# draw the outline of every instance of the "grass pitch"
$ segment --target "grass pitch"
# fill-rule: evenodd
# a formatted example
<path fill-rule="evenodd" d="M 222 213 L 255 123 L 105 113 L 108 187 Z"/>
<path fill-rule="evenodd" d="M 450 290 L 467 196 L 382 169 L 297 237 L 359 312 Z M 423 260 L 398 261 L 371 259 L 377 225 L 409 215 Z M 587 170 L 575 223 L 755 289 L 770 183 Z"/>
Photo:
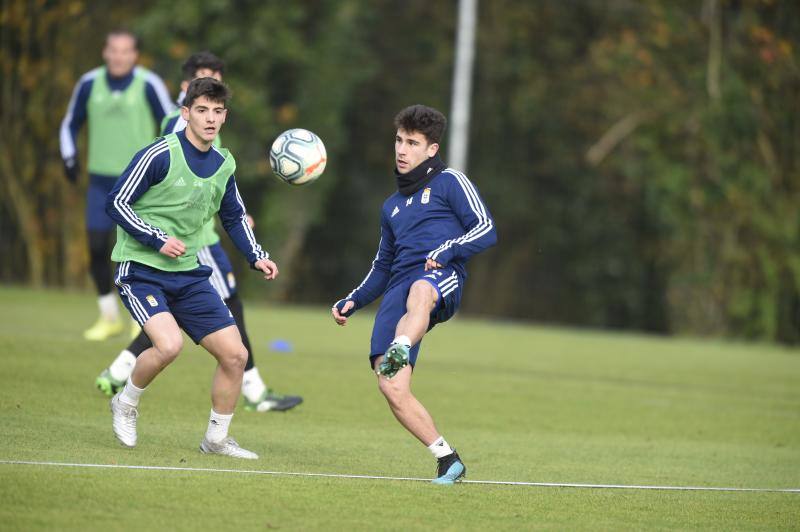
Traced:
<path fill-rule="evenodd" d="M 468 468 L 468 479 L 531 482 L 768 488 L 800 488 L 800 351 L 771 346 L 662 338 L 527 326 L 458 318 L 434 330 L 425 340 L 414 381 L 415 394 L 428 407 L 445 437 L 457 447 Z M 136 465 L 431 478 L 436 466 L 428 451 L 397 424 L 378 392 L 366 361 L 372 314 L 363 310 L 344 328 L 335 327 L 326 309 L 246 304 L 246 317 L 258 366 L 270 386 L 305 398 L 305 404 L 287 413 L 250 413 L 238 408 L 231 434 L 262 457 L 254 462 L 202 455 L 196 450 L 206 427 L 213 360 L 189 341 L 183 353 L 149 388 L 140 404 L 139 444 L 135 450 L 122 449 L 112 435 L 107 399 L 92 388 L 94 378 L 126 344 L 126 338 L 88 344 L 79 333 L 96 318 L 93 295 L 1 287 L 0 300 L 0 460 Z M 411 481 L 257 475 L 218 472 L 106 469 L 0 464 L 0 528 L 7 530 L 223 530 L 522 529 L 793 529 L 800 523 L 800 493 L 770 493 L 557 488 L 471 484 L 443 487 Z M 288 339 L 295 349 L 289 354 L 270 352 L 267 346 L 274 339 Z"/>

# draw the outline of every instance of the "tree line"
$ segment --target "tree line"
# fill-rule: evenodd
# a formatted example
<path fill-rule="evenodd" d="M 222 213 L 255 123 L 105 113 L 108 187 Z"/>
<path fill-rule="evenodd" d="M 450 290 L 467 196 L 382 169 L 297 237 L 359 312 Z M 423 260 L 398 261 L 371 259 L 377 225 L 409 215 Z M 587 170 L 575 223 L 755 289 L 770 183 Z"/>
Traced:
<path fill-rule="evenodd" d="M 728 336 L 795 343 L 800 339 L 799 94 L 800 5 L 793 2 L 707 0 L 582 2 L 493 0 L 479 5 L 468 175 L 478 186 L 498 225 L 499 245 L 471 264 L 464 311 L 494 316 L 597 327 Z M 5 1 L 0 29 L 2 92 L 0 167 L 0 280 L 52 286 L 79 286 L 87 284 L 81 190 L 63 180 L 58 153 L 58 128 L 76 78 L 99 63 L 105 29 L 126 25 L 142 36 L 142 63 L 158 72 L 176 95 L 182 59 L 194 51 L 208 49 L 227 60 L 226 81 L 235 93 L 223 139 L 237 157 L 240 188 L 256 219 L 256 232 L 281 266 L 282 280 L 266 292 L 247 282 L 246 264 L 237 264 L 247 298 L 331 303 L 361 281 L 377 248 L 379 204 L 394 190 L 392 118 L 399 108 L 421 102 L 449 111 L 457 2 L 333 0 L 287 2 L 235 0 L 120 3 Z M 330 157 L 326 174 L 312 186 L 294 189 L 270 177 L 266 151 L 276 135 L 292 126 L 312 129 L 324 140 Z"/>

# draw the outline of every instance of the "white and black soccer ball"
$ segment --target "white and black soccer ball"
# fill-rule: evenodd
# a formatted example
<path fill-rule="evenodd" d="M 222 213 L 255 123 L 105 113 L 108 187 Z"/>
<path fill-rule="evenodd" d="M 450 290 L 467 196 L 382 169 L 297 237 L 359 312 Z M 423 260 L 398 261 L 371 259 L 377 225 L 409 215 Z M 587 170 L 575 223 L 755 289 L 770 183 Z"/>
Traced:
<path fill-rule="evenodd" d="M 273 143 L 269 153 L 270 164 L 275 175 L 283 181 L 291 185 L 304 185 L 315 181 L 323 172 L 326 166 L 327 158 L 325 146 L 319 137 L 306 129 L 297 128 L 288 130 L 280 134 Z"/>

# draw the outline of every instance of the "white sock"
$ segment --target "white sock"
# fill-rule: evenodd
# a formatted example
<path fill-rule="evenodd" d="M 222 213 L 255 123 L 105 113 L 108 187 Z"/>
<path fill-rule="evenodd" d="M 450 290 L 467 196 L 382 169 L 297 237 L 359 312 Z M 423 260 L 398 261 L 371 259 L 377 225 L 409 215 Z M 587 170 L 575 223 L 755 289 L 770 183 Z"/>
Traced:
<path fill-rule="evenodd" d="M 112 378 L 118 381 L 126 381 L 130 376 L 136 362 L 136 358 L 133 353 L 126 349 L 121 352 L 108 368 Z"/>
<path fill-rule="evenodd" d="M 139 388 L 133 384 L 130 377 L 129 377 L 126 384 L 121 393 L 119 400 L 131 406 L 136 407 L 138 406 L 141 394 L 144 392 L 145 388 Z"/>
<path fill-rule="evenodd" d="M 255 402 L 259 400 L 266 389 L 266 386 L 261 377 L 257 367 L 254 367 L 244 372 L 242 384 L 242 394 L 251 402 Z"/>
<path fill-rule="evenodd" d="M 411 341 L 409 337 L 405 335 L 399 335 L 394 339 L 392 343 L 400 344 L 405 345 L 409 347 L 411 346 Z"/>
<path fill-rule="evenodd" d="M 210 415 L 209 423 L 206 435 L 207 440 L 213 443 L 218 443 L 227 437 L 233 413 L 226 415 L 216 413 L 212 408 Z"/>
<path fill-rule="evenodd" d="M 453 451 L 447 442 L 441 436 L 430 445 L 428 447 L 434 456 L 434 457 L 438 459 L 453 453 Z"/>
<path fill-rule="evenodd" d="M 117 321 L 119 318 L 119 311 L 117 303 L 117 296 L 112 292 L 98 297 L 98 303 L 100 314 L 103 318 L 109 321 Z"/>

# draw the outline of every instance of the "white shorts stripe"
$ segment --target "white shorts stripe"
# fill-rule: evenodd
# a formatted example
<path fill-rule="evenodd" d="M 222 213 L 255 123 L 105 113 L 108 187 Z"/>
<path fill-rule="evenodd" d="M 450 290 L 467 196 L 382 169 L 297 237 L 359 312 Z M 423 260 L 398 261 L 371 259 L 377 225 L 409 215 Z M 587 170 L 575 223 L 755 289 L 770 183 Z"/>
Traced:
<path fill-rule="evenodd" d="M 120 264 L 117 276 L 115 282 L 122 290 L 125 297 L 127 297 L 136 320 L 140 326 L 144 326 L 144 323 L 150 318 L 140 301 L 134 295 L 129 284 L 122 283 L 121 279 L 128 274 L 130 263 L 131 262 L 127 261 Z"/>
<path fill-rule="evenodd" d="M 441 288 L 447 287 L 448 286 L 453 283 L 458 284 L 458 279 L 454 277 L 449 277 L 449 278 L 442 282 L 437 285 Z"/>
<path fill-rule="evenodd" d="M 455 284 L 450 287 L 442 292 L 442 298 L 446 297 L 447 296 L 455 290 L 458 286 L 458 284 Z"/>
<path fill-rule="evenodd" d="M 209 246 L 205 246 L 198 251 L 197 255 L 200 263 L 204 265 L 208 266 L 212 269 L 212 273 L 209 279 L 212 285 L 222 298 L 224 300 L 230 298 L 231 296 L 229 288 L 220 268 L 213 255 Z"/>
<path fill-rule="evenodd" d="M 444 280 L 439 283 L 440 287 L 454 280 L 458 281 L 457 280 L 457 275 L 454 271 L 451 275 Z"/>
<path fill-rule="evenodd" d="M 142 327 L 149 317 L 144 306 L 133 293 L 132 288 L 130 284 L 124 283 L 121 285 L 129 301 L 134 312 L 137 316 L 137 320 Z M 128 275 L 130 267 L 130 262 L 126 262 L 123 276 Z"/>
<path fill-rule="evenodd" d="M 439 290 L 443 297 L 448 294 L 459 285 L 457 275 L 454 271 L 450 276 L 439 284 Z"/>

